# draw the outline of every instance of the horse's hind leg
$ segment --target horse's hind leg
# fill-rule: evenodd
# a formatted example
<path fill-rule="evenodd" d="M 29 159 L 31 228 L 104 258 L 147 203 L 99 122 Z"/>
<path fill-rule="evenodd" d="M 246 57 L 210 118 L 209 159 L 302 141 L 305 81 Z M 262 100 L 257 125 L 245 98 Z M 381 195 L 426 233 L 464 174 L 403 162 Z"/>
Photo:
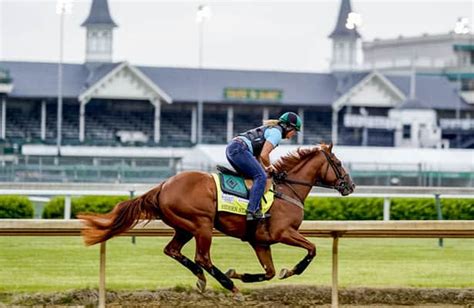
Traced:
<path fill-rule="evenodd" d="M 199 290 L 203 292 L 206 286 L 206 279 L 203 272 L 202 268 L 182 254 L 181 251 L 182 247 L 191 239 L 192 239 L 193 235 L 187 231 L 176 229 L 175 234 L 171 241 L 167 245 L 164 249 L 164 253 L 172 258 L 176 260 L 191 271 L 191 272 L 199 278 L 196 284 Z"/>
<path fill-rule="evenodd" d="M 275 275 L 275 269 L 273 263 L 271 252 L 271 249 L 269 245 L 262 245 L 252 244 L 260 263 L 265 270 L 265 274 L 247 274 L 249 273 L 240 274 L 236 273 L 235 270 L 231 269 L 226 272 L 226 275 L 230 278 L 243 280 L 241 281 L 245 282 L 258 282 L 272 279 Z"/>
<path fill-rule="evenodd" d="M 210 256 L 210 247 L 212 239 L 212 227 L 203 227 L 195 232 L 196 245 L 196 249 L 195 262 L 203 268 L 211 275 L 225 288 L 233 292 L 236 298 L 237 299 L 241 300 L 242 296 L 240 292 L 237 287 L 235 287 L 233 282 L 224 274 L 216 267 L 212 264 Z"/>
<path fill-rule="evenodd" d="M 300 275 L 307 267 L 311 262 L 316 255 L 316 246 L 308 240 L 297 231 L 293 229 L 290 229 L 284 232 L 279 242 L 293 246 L 305 248 L 308 252 L 306 256 L 291 270 L 286 269 L 282 269 L 278 277 L 281 279 L 287 278 L 294 275 Z"/>

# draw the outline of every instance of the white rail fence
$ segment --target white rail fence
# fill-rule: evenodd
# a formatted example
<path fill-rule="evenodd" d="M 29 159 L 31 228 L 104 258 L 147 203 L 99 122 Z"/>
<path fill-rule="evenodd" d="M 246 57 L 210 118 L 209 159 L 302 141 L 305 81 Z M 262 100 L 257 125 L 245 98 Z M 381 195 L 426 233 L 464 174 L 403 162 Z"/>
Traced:
<path fill-rule="evenodd" d="M 338 243 L 340 237 L 371 238 L 387 237 L 398 238 L 434 238 L 441 237 L 464 238 L 474 238 L 474 223 L 469 221 L 353 221 L 303 221 L 299 231 L 305 236 L 318 237 L 333 237 L 332 254 L 332 307 L 338 307 Z M 80 236 L 82 225 L 80 220 L 36 220 L 32 219 L 8 220 L 0 220 L 0 236 Z M 145 226 L 140 224 L 122 235 L 131 236 L 173 236 L 173 230 L 160 221 L 154 221 Z M 106 270 L 106 241 L 100 245 L 99 294 L 99 307 L 105 307 L 106 301 Z M 220 232 L 215 231 L 214 236 L 222 236 Z"/>
<path fill-rule="evenodd" d="M 474 188 L 412 187 L 361 186 L 356 188 L 356 192 L 348 197 L 384 197 L 384 221 L 304 221 L 300 229 L 303 235 L 310 236 L 333 237 L 332 294 L 332 301 L 333 307 L 338 307 L 338 241 L 340 237 L 419 237 L 440 238 L 440 246 L 442 246 L 442 237 L 453 237 L 474 238 L 474 221 L 442 221 L 440 198 L 474 198 Z M 33 219 L 23 220 L 0 220 L 0 236 L 79 236 L 81 227 L 80 221 L 71 219 L 71 197 L 76 196 L 99 195 L 115 196 L 124 195 L 134 196 L 144 193 L 155 185 L 137 184 L 70 183 L 0 183 L 0 195 L 23 195 L 37 201 L 47 201 L 49 197 L 58 196 L 65 196 L 64 220 L 37 220 Z M 434 198 L 438 213 L 438 221 L 390 221 L 390 200 L 395 197 Z M 169 236 L 173 235 L 173 230 L 159 221 L 155 221 L 144 227 L 138 226 L 123 235 L 140 236 Z M 99 299 L 99 306 L 105 307 L 105 264 L 106 244 L 102 242 L 100 252 Z M 339 197 L 338 193 L 334 191 L 315 187 L 309 195 L 316 196 Z M 217 236 L 222 234 L 215 232 Z"/>
<path fill-rule="evenodd" d="M 65 196 L 64 219 L 71 219 L 71 197 L 76 196 L 88 196 L 92 195 L 111 196 L 134 196 L 142 194 L 156 185 L 146 184 L 115 184 L 93 183 L 0 183 L 0 195 L 22 195 L 27 196 L 34 201 L 47 202 L 49 197 L 58 196 Z M 441 198 L 474 198 L 474 187 L 415 187 L 371 186 L 359 186 L 354 193 L 347 197 L 379 197 L 384 198 L 383 215 L 385 221 L 390 220 L 390 214 L 391 198 L 400 197 L 429 198 L 434 198 L 439 220 L 442 220 L 441 203 Z M 311 191 L 310 196 L 331 197 L 341 197 L 337 191 L 316 187 Z"/>

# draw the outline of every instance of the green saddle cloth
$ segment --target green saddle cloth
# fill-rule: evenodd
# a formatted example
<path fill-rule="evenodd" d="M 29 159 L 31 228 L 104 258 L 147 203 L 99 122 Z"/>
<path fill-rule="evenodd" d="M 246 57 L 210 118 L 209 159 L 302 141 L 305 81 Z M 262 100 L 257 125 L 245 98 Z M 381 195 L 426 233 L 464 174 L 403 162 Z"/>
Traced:
<path fill-rule="evenodd" d="M 225 193 L 237 196 L 243 198 L 248 199 L 249 197 L 249 192 L 245 184 L 244 178 L 242 177 L 230 174 L 226 174 L 221 172 L 219 172 L 220 183 L 222 191 Z"/>

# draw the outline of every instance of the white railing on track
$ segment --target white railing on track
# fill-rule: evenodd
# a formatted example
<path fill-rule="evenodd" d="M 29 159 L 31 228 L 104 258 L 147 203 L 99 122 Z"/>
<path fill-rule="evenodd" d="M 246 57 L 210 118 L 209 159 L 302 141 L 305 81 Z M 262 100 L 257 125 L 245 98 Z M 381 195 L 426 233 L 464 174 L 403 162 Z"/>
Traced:
<path fill-rule="evenodd" d="M 465 238 L 474 238 L 474 223 L 470 221 L 303 221 L 299 231 L 305 236 L 328 237 L 333 237 L 332 254 L 332 307 L 338 307 L 338 242 L 340 237 L 374 238 L 378 237 L 407 238 L 436 238 L 440 237 Z M 24 219 L 0 219 L 0 236 L 79 236 L 82 227 L 81 220 L 46 220 Z M 128 236 L 172 236 L 174 230 L 160 221 L 153 221 L 147 225 L 140 224 L 122 235 Z M 106 242 L 102 242 L 100 248 L 99 293 L 99 307 L 105 307 L 106 299 L 105 287 Z M 214 235 L 221 237 L 221 233 L 214 231 Z"/>
<path fill-rule="evenodd" d="M 33 195 L 82 195 L 127 195 L 132 191 L 137 194 L 141 194 L 149 190 L 158 184 L 125 184 L 83 183 L 10 183 L 0 183 L 0 195 L 10 194 Z M 403 186 L 357 186 L 355 192 L 348 197 L 361 197 L 370 196 L 374 197 L 411 196 L 432 197 L 437 194 L 445 197 L 474 198 L 474 187 L 425 187 Z M 310 195 L 327 196 L 340 196 L 336 191 L 323 188 L 316 187 L 312 190 Z"/>
<path fill-rule="evenodd" d="M 21 195 L 28 196 L 33 200 L 41 200 L 41 198 L 56 196 L 65 196 L 64 219 L 71 219 L 71 196 L 78 196 L 99 195 L 106 196 L 136 196 L 146 192 L 156 185 L 150 184 L 115 184 L 93 183 L 0 183 L 0 195 Z M 442 219 L 440 198 L 474 198 L 474 187 L 411 187 L 389 186 L 359 186 L 349 197 L 379 197 L 384 198 L 383 215 L 385 221 L 390 220 L 390 216 L 391 198 L 402 197 L 425 198 L 434 198 L 438 217 L 438 219 Z M 324 188 L 314 187 L 309 196 L 332 197 L 342 197 L 336 191 Z"/>

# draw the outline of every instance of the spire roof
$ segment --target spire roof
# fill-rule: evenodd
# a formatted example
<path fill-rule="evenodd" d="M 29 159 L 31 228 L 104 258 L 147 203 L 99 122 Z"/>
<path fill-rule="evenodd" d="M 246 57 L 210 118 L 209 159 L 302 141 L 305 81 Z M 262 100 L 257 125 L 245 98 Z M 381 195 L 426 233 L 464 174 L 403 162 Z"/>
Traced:
<path fill-rule="evenodd" d="M 329 36 L 331 38 L 348 37 L 355 36 L 355 38 L 359 38 L 361 37 L 357 30 L 358 29 L 347 29 L 346 26 L 347 19 L 350 12 L 352 12 L 351 4 L 350 0 L 341 0 L 341 4 L 340 6 L 339 13 L 336 25 L 334 29 Z"/>
<path fill-rule="evenodd" d="M 80 25 L 84 27 L 91 25 L 108 25 L 112 27 L 118 27 L 111 17 L 107 0 L 93 0 L 90 11 L 89 15 L 85 21 Z"/>

